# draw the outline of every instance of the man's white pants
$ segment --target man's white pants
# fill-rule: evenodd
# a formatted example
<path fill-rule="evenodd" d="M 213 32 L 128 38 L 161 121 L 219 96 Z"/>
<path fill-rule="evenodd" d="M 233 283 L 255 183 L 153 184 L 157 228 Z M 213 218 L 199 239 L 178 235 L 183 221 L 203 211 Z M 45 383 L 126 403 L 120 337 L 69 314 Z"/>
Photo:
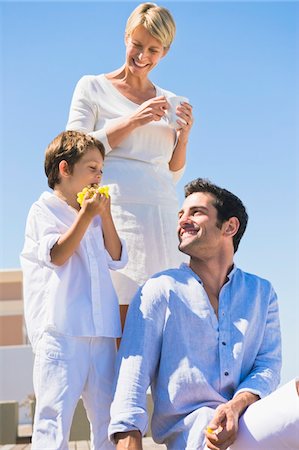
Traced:
<path fill-rule="evenodd" d="M 36 407 L 32 443 L 32 450 L 67 450 L 70 429 L 74 412 L 78 401 L 81 395 L 83 400 L 91 426 L 91 448 L 95 450 L 110 450 L 114 448 L 108 440 L 107 430 L 110 419 L 110 406 L 112 399 L 112 388 L 116 350 L 115 340 L 111 338 L 98 337 L 94 338 L 65 336 L 52 332 L 45 332 L 38 344 L 33 371 L 33 380 L 36 399 Z"/>
<path fill-rule="evenodd" d="M 294 379 L 268 396 L 250 405 L 241 418 L 239 422 L 239 429 L 237 438 L 235 442 L 230 448 L 232 450 L 285 450 L 283 449 L 294 450 L 299 449 L 299 398 L 296 386 L 296 380 Z"/>
<path fill-rule="evenodd" d="M 268 396 L 250 405 L 240 419 L 238 433 L 237 437 L 234 443 L 230 446 L 228 450 L 299 450 L 299 398 L 296 386 L 296 379 L 293 380 L 279 388 Z M 205 408 L 209 410 L 209 420 L 205 423 L 207 425 L 214 415 L 214 410 L 209 408 Z M 199 444 L 198 449 L 208 450 L 206 445 Z M 197 448 L 190 446 L 190 450 Z M 194 431 L 194 424 L 191 430 Z"/>

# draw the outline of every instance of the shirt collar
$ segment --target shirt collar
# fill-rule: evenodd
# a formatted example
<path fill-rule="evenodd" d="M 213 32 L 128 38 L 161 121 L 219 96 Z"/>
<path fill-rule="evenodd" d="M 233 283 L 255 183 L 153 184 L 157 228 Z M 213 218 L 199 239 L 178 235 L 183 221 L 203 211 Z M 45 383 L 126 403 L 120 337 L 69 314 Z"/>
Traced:
<path fill-rule="evenodd" d="M 203 284 L 201 279 L 200 278 L 190 267 L 187 263 L 183 263 L 180 265 L 180 269 L 189 272 L 190 276 L 191 275 L 201 283 L 199 284 Z M 227 276 L 228 280 L 229 283 L 236 272 L 237 271 L 237 267 L 234 262 L 231 270 Z"/>
<path fill-rule="evenodd" d="M 76 209 L 69 205 L 55 194 L 51 192 L 47 191 L 46 191 L 41 194 L 40 199 L 46 206 L 60 207 L 65 208 L 65 206 L 67 206 L 69 210 L 76 214 L 79 212 Z"/>

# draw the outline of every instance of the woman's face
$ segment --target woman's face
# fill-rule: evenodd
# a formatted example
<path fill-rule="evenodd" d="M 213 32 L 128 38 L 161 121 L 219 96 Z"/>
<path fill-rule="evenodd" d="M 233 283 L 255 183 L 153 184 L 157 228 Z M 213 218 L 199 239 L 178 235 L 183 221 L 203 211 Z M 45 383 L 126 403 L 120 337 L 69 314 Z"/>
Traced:
<path fill-rule="evenodd" d="M 138 25 L 134 30 L 131 35 L 126 37 L 126 65 L 132 73 L 137 76 L 145 76 L 157 65 L 160 60 L 167 52 L 160 41 L 155 38 L 141 25 Z"/>

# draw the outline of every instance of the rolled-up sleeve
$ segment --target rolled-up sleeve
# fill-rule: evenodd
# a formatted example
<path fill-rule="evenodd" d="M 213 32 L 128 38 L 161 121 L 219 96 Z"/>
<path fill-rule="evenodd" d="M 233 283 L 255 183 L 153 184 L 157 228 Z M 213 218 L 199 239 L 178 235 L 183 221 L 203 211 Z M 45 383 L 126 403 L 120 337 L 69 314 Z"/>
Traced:
<path fill-rule="evenodd" d="M 268 395 L 277 388 L 280 381 L 281 359 L 281 334 L 280 327 L 278 303 L 276 294 L 271 286 L 269 297 L 267 321 L 265 326 L 263 339 L 253 367 L 251 371 L 238 387 L 235 393 L 235 396 L 241 392 L 248 391 L 260 396 L 262 398 Z"/>
<path fill-rule="evenodd" d="M 31 261 L 37 261 L 42 266 L 44 265 L 51 268 L 57 267 L 51 261 L 51 255 L 50 253 L 52 248 L 59 239 L 60 235 L 57 231 L 57 227 L 55 223 L 51 223 L 49 216 L 42 213 L 38 207 L 34 206 L 31 210 L 28 216 L 25 235 L 25 240 L 24 247 L 21 254 L 21 259 Z"/>
<path fill-rule="evenodd" d="M 106 249 L 106 256 L 109 269 L 114 270 L 122 269 L 127 263 L 128 261 L 128 255 L 125 241 L 122 239 L 120 239 L 121 243 L 121 256 L 119 260 L 113 260 L 110 255 L 108 251 Z"/>
<path fill-rule="evenodd" d="M 162 299 L 155 301 L 155 297 L 153 280 L 149 280 L 138 292 L 130 305 L 127 316 L 125 328 L 118 356 L 115 394 L 111 409 L 111 420 L 108 431 L 111 440 L 113 441 L 113 435 L 118 432 L 124 432 L 138 429 L 143 435 L 147 431 L 148 425 L 147 402 L 147 390 L 152 381 L 159 362 L 162 340 L 163 329 L 165 318 L 165 303 Z"/>

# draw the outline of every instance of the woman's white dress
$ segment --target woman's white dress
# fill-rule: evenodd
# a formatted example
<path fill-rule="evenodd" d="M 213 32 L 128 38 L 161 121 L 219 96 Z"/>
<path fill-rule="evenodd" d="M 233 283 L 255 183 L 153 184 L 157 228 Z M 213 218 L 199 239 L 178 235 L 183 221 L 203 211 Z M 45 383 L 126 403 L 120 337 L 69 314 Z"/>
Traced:
<path fill-rule="evenodd" d="M 186 261 L 186 256 L 178 251 L 177 224 L 178 203 L 174 184 L 181 176 L 184 171 L 170 172 L 168 164 L 172 155 L 176 139 L 176 131 L 170 127 L 165 119 L 142 126 L 136 129 L 114 149 L 110 147 L 105 130 L 108 126 L 133 113 L 139 106 L 120 93 L 103 74 L 96 76 L 85 76 L 79 80 L 73 95 L 67 129 L 85 132 L 97 138 L 104 144 L 106 152 L 102 184 L 109 184 L 112 206 L 112 213 L 116 228 L 121 238 L 125 239 L 130 260 L 125 268 L 111 274 L 121 304 L 129 304 L 138 287 L 144 283 L 151 275 L 162 270 L 178 266 L 182 261 Z M 156 95 L 172 96 L 172 93 L 156 86 Z"/>

